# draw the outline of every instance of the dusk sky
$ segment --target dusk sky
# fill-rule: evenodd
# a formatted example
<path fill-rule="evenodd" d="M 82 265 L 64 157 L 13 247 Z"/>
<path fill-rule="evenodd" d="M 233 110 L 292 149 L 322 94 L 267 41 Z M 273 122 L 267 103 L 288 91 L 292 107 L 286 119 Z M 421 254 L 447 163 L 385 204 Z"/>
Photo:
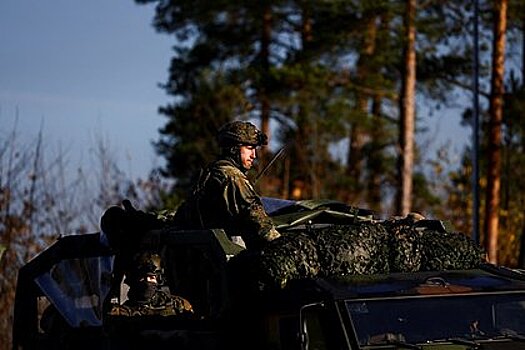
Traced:
<path fill-rule="evenodd" d="M 152 167 L 162 161 L 155 155 L 151 143 L 158 139 L 158 129 L 166 122 L 157 112 L 158 107 L 167 103 L 170 99 L 157 84 L 166 82 L 171 52 L 170 36 L 157 33 L 151 25 L 154 13 L 154 5 L 138 5 L 132 0 L 95 0 L 83 1 L 61 0 L 1 0 L 0 8 L 0 138 L 12 131 L 18 115 L 17 133 L 20 140 L 35 138 L 42 123 L 46 148 L 50 151 L 60 148 L 66 151 L 72 165 L 85 167 L 96 139 L 102 137 L 108 140 L 110 149 L 119 160 L 120 166 L 132 177 L 145 177 Z"/>

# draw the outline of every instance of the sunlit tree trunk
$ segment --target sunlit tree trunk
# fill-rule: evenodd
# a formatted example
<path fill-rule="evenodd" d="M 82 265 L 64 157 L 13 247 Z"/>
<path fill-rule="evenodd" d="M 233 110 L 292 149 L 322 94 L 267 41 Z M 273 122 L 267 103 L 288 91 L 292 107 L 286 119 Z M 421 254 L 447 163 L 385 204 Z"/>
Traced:
<path fill-rule="evenodd" d="M 487 170 L 487 185 L 486 192 L 485 221 L 484 226 L 486 247 L 489 257 L 490 262 L 497 263 L 498 259 L 498 242 L 499 220 L 500 197 L 501 177 L 501 154 L 502 132 L 504 85 L 504 69 L 507 7 L 508 3 L 507 0 L 495 1 L 494 17 L 494 29 L 492 63 L 491 92 L 490 102 L 488 131 Z"/>
<path fill-rule="evenodd" d="M 525 13 L 523 13 L 521 17 L 522 44 L 522 57 L 521 68 L 522 88 L 525 88 Z M 518 262 L 518 267 L 523 269 L 525 266 L 525 220 L 522 220 L 522 224 L 521 241 Z M 522 149 L 525 149 L 525 135 L 522 135 L 521 138 Z"/>
<path fill-rule="evenodd" d="M 415 44 L 416 34 L 416 30 L 415 23 L 417 0 L 407 0 L 406 5 L 406 11 L 404 21 L 405 33 L 403 55 L 404 59 L 403 66 L 402 84 L 400 98 L 400 112 L 399 123 L 400 121 L 398 171 L 399 185 L 397 197 L 397 212 L 402 215 L 408 214 L 411 210 L 412 185 L 414 156 L 415 111 L 416 58 Z"/>

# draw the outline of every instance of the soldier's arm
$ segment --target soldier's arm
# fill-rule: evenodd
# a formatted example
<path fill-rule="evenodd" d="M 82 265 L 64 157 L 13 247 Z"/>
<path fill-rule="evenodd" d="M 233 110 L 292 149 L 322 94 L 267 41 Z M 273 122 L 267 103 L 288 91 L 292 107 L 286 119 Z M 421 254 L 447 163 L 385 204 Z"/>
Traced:
<path fill-rule="evenodd" d="M 237 217 L 243 228 L 242 236 L 248 247 L 256 247 L 281 236 L 276 230 L 271 219 L 265 211 L 260 198 L 247 178 L 239 178 L 227 188 L 228 193 L 228 206 L 233 215 Z"/>

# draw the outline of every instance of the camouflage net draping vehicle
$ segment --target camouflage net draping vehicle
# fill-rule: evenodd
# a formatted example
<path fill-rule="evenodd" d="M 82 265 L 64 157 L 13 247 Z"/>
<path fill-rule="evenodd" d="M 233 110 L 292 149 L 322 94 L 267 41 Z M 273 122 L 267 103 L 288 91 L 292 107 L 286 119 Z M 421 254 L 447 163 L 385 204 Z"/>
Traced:
<path fill-rule="evenodd" d="M 98 233 L 63 237 L 25 265 L 19 272 L 13 331 L 14 349 L 37 349 L 318 349 L 525 349 L 525 275 L 518 271 L 486 264 L 483 251 L 464 235 L 450 231 L 442 221 L 421 219 L 414 216 L 396 220 L 379 220 L 367 211 L 331 201 L 287 201 L 264 198 L 265 206 L 283 236 L 259 251 L 248 251 L 233 243 L 222 230 L 177 230 L 168 226 L 147 230 L 135 223 L 126 228 L 126 247 L 117 253 L 106 244 L 104 235 Z M 167 314 L 153 308 L 144 313 L 114 313 L 115 307 L 120 308 L 126 298 L 124 272 L 131 262 L 123 256 L 135 250 L 153 251 L 163 258 L 163 291 L 191 304 L 191 313 Z M 151 266 L 150 273 L 159 268 Z"/>

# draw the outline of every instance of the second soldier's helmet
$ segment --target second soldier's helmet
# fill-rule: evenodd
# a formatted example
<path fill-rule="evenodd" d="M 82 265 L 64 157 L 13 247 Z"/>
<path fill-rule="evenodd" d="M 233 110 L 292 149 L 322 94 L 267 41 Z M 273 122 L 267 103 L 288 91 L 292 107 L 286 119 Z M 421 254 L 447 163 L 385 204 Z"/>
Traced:
<path fill-rule="evenodd" d="M 252 123 L 244 121 L 232 121 L 222 126 L 218 131 L 217 140 L 220 147 L 225 148 L 243 145 L 260 146 L 267 145 L 267 136 L 262 132 Z"/>
<path fill-rule="evenodd" d="M 131 286 L 136 283 L 140 283 L 145 280 L 146 280 L 148 276 L 154 276 L 156 279 L 158 285 L 162 284 L 163 270 L 161 264 L 161 259 L 159 255 L 151 252 L 141 252 L 134 257 L 132 266 L 128 272 L 125 283 Z"/>

